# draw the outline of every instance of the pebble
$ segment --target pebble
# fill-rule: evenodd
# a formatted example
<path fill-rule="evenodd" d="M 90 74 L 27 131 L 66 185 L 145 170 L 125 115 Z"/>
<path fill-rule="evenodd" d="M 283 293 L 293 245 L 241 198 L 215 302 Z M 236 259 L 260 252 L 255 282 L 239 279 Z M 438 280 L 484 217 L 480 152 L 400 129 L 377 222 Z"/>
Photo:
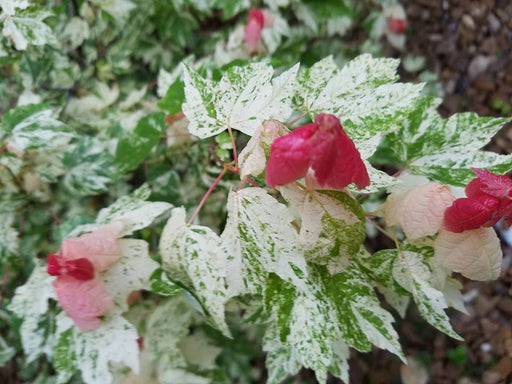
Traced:
<path fill-rule="evenodd" d="M 501 23 L 499 19 L 492 13 L 490 13 L 487 19 L 490 31 L 493 33 L 497 33 L 500 29 L 501 27 Z"/>
<path fill-rule="evenodd" d="M 471 61 L 468 67 L 468 74 L 471 79 L 475 79 L 478 75 L 486 71 L 487 68 L 492 61 L 492 58 L 482 55 L 476 55 Z"/>
<path fill-rule="evenodd" d="M 472 30 L 474 30 L 476 29 L 476 25 L 474 20 L 470 15 L 466 14 L 462 16 L 461 20 L 463 25 L 468 28 Z"/>

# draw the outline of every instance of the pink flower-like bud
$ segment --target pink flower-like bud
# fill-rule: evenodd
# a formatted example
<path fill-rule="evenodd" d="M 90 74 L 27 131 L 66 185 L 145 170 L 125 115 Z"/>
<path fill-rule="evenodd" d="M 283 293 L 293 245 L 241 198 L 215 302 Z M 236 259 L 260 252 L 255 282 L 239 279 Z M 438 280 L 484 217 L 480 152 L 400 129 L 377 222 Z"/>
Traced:
<path fill-rule="evenodd" d="M 461 198 L 454 201 L 453 205 L 446 210 L 444 216 L 444 225 L 447 230 L 458 233 L 468 230 L 476 229 L 482 227 L 489 227 L 495 225 L 502 217 L 508 226 L 512 220 L 512 181 L 509 177 L 497 175 L 485 170 L 471 169 L 477 174 L 477 178 L 473 179 L 466 187 L 466 198 Z"/>
<path fill-rule="evenodd" d="M 370 183 L 369 175 L 358 151 L 353 142 L 344 131 L 337 117 L 330 114 L 320 114 L 315 119 L 314 123 L 301 126 L 290 133 L 275 140 L 271 147 L 269 160 L 267 164 L 266 183 L 271 186 L 279 186 L 287 184 L 305 176 L 311 168 L 317 183 L 321 187 L 336 189 L 342 189 L 354 182 L 359 189 L 367 187 Z"/>
<path fill-rule="evenodd" d="M 392 32 L 398 34 L 403 34 L 407 28 L 407 21 L 406 19 L 396 18 L 390 18 L 388 22 L 388 29 Z"/>
<path fill-rule="evenodd" d="M 64 311 L 74 322 L 81 331 L 87 331 L 95 329 L 100 326 L 101 322 L 99 317 L 106 315 L 114 306 L 113 300 L 107 292 L 103 283 L 97 279 L 93 279 L 85 281 L 78 280 L 70 276 L 62 275 L 57 278 L 54 284 L 58 301 Z"/>
<path fill-rule="evenodd" d="M 53 276 L 58 276 L 67 275 L 72 277 L 78 280 L 84 281 L 89 280 L 94 278 L 94 268 L 92 264 L 88 259 L 84 258 L 77 259 L 71 260 L 63 260 L 63 258 L 58 255 L 50 254 L 47 260 L 47 273 Z"/>
<path fill-rule="evenodd" d="M 273 23 L 273 16 L 267 12 L 257 9 L 249 12 L 247 24 L 245 28 L 245 35 L 244 35 L 246 47 L 249 53 L 253 53 L 256 52 L 261 39 L 262 29 L 272 27 Z"/>
<path fill-rule="evenodd" d="M 122 256 L 120 248 L 117 241 L 121 234 L 123 227 L 122 223 L 118 222 L 113 222 L 90 233 L 85 234 L 79 237 L 66 239 L 61 246 L 59 253 L 64 260 L 74 260 L 84 258 L 88 259 L 94 267 L 94 270 L 100 272 L 105 270 L 111 265 L 119 260 Z"/>

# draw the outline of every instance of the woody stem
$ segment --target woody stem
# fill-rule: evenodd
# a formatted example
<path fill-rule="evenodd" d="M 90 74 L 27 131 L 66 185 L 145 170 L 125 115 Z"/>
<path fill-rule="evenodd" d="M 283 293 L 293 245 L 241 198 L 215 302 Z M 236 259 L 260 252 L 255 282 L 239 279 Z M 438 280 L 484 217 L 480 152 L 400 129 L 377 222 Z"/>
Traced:
<path fill-rule="evenodd" d="M 226 169 L 224 168 L 223 170 L 218 176 L 209 188 L 202 198 L 194 212 L 192 214 L 190 218 L 187 223 L 187 225 L 190 225 L 198 214 L 209 196 L 225 174 L 226 174 Z"/>

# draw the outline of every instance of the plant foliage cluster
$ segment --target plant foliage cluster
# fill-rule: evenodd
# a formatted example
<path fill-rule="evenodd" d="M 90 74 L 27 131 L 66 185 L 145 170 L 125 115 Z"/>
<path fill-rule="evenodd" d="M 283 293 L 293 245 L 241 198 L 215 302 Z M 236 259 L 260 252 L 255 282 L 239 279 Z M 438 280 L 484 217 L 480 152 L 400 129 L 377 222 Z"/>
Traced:
<path fill-rule="evenodd" d="M 14 367 L 17 380 L 38 383 L 250 383 L 259 377 L 252 365 L 264 352 L 269 384 L 281 383 L 304 367 L 312 369 L 321 383 L 331 374 L 347 382 L 350 349 L 368 353 L 375 345 L 407 361 L 392 323 L 413 303 L 427 323 L 454 338 L 460 338 L 451 326 L 445 309 L 465 310 L 454 271 L 477 280 L 498 278 L 502 251 L 491 225 L 496 213 L 509 219 L 511 188 L 506 180 L 477 170 L 485 169 L 501 176 L 512 169 L 512 156 L 487 152 L 481 149 L 507 120 L 461 113 L 444 120 L 436 110 L 441 100 L 425 93 L 424 84 L 399 83 L 397 59 L 375 58 L 384 52 L 383 38 L 399 49 L 403 46 L 402 22 L 387 23 L 401 11 L 394 1 L 268 0 L 258 3 L 242 0 L 78 0 L 58 1 L 0 0 L 0 113 L 0 264 L 2 299 L 0 311 L 0 365 Z M 334 114 L 359 153 L 371 183 L 365 188 L 328 189 L 303 180 L 272 187 L 265 184 L 266 167 L 275 139 L 315 120 L 319 114 Z M 478 171 L 480 189 L 472 204 L 480 224 L 453 232 L 443 227 L 443 214 L 476 176 Z M 396 248 L 369 252 L 364 243 L 377 227 L 394 241 Z M 256 44 L 248 49 L 248 13 L 263 8 L 269 24 L 254 20 Z M 356 44 L 345 36 L 361 32 L 367 40 Z M 393 312 L 384 309 L 377 292 L 387 301 Z M 52 269 L 45 264 L 50 253 L 54 258 Z M 381 169 L 400 170 L 392 177 Z"/>

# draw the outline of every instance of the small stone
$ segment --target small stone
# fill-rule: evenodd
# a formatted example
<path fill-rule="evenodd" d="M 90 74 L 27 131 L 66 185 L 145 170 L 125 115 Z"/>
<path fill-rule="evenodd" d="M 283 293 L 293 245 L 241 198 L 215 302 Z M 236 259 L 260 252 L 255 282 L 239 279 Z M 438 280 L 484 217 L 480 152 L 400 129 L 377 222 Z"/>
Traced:
<path fill-rule="evenodd" d="M 470 15 L 466 14 L 462 16 L 461 21 L 464 26 L 472 30 L 474 30 L 476 29 L 476 25 L 474 20 Z"/>
<path fill-rule="evenodd" d="M 496 384 L 502 380 L 506 379 L 509 374 L 512 373 L 512 359 L 507 357 L 503 357 L 494 367 L 484 373 L 483 378 L 483 384 Z"/>
<path fill-rule="evenodd" d="M 468 67 L 468 74 L 471 79 L 475 79 L 478 75 L 486 71 L 486 70 L 489 65 L 493 60 L 491 57 L 486 56 L 482 55 L 478 55 L 472 59 Z"/>
<path fill-rule="evenodd" d="M 493 33 L 497 33 L 500 29 L 501 27 L 501 23 L 499 19 L 492 13 L 490 13 L 487 19 L 490 31 Z"/>
<path fill-rule="evenodd" d="M 503 312 L 509 315 L 511 315 L 512 313 L 512 298 L 506 297 L 504 297 L 498 302 L 497 307 Z"/>

